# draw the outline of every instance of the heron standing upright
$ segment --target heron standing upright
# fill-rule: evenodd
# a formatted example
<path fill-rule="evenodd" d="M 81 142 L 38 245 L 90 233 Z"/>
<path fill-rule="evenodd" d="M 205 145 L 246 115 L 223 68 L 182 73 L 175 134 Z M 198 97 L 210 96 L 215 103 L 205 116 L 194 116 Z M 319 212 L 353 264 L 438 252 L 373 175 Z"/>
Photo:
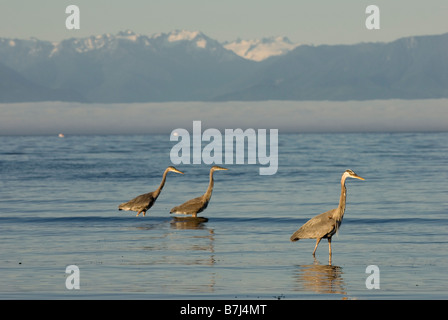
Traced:
<path fill-rule="evenodd" d="M 163 175 L 162 180 L 159 186 L 155 191 L 147 193 L 140 195 L 129 201 L 121 204 L 118 206 L 119 210 L 132 211 L 137 211 L 137 216 L 143 212 L 143 216 L 145 216 L 147 210 L 149 210 L 154 204 L 160 194 L 163 187 L 165 183 L 167 174 L 169 172 L 174 172 L 184 174 L 184 173 L 178 170 L 174 166 L 170 166 L 164 171 Z"/>
<path fill-rule="evenodd" d="M 190 200 L 182 204 L 171 209 L 170 213 L 185 214 L 191 214 L 193 218 L 196 218 L 198 213 L 199 213 L 206 209 L 211 198 L 214 184 L 213 175 L 214 171 L 225 170 L 229 169 L 217 166 L 213 166 L 210 171 L 210 180 L 209 185 L 204 195 Z"/>
<path fill-rule="evenodd" d="M 317 239 L 313 254 L 314 257 L 319 243 L 323 238 L 328 239 L 329 249 L 329 257 L 331 262 L 331 241 L 332 237 L 338 230 L 342 222 L 346 204 L 346 191 L 345 182 L 348 177 L 362 180 L 366 180 L 359 176 L 352 170 L 348 169 L 343 174 L 341 180 L 341 193 L 338 207 L 316 216 L 309 220 L 293 234 L 290 238 L 291 241 L 297 241 L 301 239 Z"/>

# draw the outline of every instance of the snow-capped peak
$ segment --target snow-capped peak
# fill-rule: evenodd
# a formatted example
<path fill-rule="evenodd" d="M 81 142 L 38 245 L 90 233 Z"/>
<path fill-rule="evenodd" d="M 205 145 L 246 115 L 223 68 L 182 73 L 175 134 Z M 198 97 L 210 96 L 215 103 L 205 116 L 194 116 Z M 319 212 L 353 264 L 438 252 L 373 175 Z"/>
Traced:
<path fill-rule="evenodd" d="M 186 40 L 190 41 L 196 38 L 201 33 L 198 31 L 178 30 L 174 30 L 176 31 L 171 32 L 168 37 L 168 41 L 171 42 Z"/>
<path fill-rule="evenodd" d="M 130 30 L 124 30 L 126 31 L 121 31 L 117 33 L 117 38 L 127 39 L 128 40 L 132 41 L 136 41 L 139 36 L 139 35 L 134 32 Z"/>
<path fill-rule="evenodd" d="M 233 42 L 228 42 L 223 44 L 225 48 L 234 52 L 238 55 L 247 59 L 257 61 L 261 61 L 272 56 L 282 55 L 298 46 L 298 44 L 294 44 L 286 37 L 269 37 L 271 38 L 266 38 L 250 40 L 243 40 L 239 39 Z"/>
<path fill-rule="evenodd" d="M 152 39 L 156 39 L 160 38 L 169 43 L 173 44 L 177 42 L 187 42 L 194 43 L 195 46 L 199 48 L 207 48 L 210 43 L 210 41 L 213 42 L 213 40 L 209 38 L 200 31 L 176 30 L 175 30 L 168 33 L 160 33 L 156 34 L 151 37 Z"/>

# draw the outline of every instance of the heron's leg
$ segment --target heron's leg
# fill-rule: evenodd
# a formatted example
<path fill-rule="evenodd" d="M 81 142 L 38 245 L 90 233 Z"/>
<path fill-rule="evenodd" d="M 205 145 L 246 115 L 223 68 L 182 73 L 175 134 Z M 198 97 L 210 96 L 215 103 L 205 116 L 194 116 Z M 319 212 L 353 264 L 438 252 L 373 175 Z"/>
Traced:
<path fill-rule="evenodd" d="M 142 210 L 138 211 L 138 212 L 136 216 L 137 218 L 139 215 L 143 210 Z"/>
<path fill-rule="evenodd" d="M 331 243 L 331 238 L 332 237 L 328 238 L 329 250 L 329 265 L 333 264 L 332 263 L 332 258 Z"/>
<path fill-rule="evenodd" d="M 319 242 L 320 244 L 321 238 L 317 238 L 315 247 L 313 252 L 313 256 L 315 256 L 315 253 L 317 249 Z"/>

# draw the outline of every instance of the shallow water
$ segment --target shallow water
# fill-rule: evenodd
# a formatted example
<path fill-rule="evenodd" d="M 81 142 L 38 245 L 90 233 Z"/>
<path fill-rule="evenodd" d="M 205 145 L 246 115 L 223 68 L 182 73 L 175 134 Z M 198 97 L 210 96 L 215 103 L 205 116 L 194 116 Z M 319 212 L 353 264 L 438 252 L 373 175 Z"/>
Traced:
<path fill-rule="evenodd" d="M 59 298 L 244 299 L 447 299 L 448 295 L 447 211 L 448 207 L 448 133 L 366 133 L 362 134 L 279 134 L 278 173 L 271 176 L 258 175 L 261 164 L 249 165 L 221 164 L 231 170 L 215 172 L 215 186 L 209 207 L 200 215 L 210 220 L 202 223 L 177 222 L 169 212 L 171 208 L 205 192 L 208 182 L 208 165 L 176 165 L 185 175 L 169 173 L 166 184 L 158 200 L 145 217 L 135 217 L 135 212 L 117 211 L 117 205 L 139 194 L 153 190 L 159 185 L 163 170 L 171 164 L 169 154 L 173 144 L 168 135 L 114 136 L 68 136 L 64 138 L 45 136 L 0 137 L 0 245 L 0 298 L 54 299 Z M 289 241 L 290 235 L 312 216 L 336 207 L 339 199 L 341 173 L 350 167 L 367 180 L 349 179 L 346 214 L 339 234 L 332 239 L 333 257 L 329 266 L 327 241 L 322 241 L 313 259 L 314 240 Z M 67 265 L 77 265 L 80 271 L 80 290 L 66 289 Z M 380 270 L 379 289 L 366 289 L 366 267 L 375 264 Z"/>

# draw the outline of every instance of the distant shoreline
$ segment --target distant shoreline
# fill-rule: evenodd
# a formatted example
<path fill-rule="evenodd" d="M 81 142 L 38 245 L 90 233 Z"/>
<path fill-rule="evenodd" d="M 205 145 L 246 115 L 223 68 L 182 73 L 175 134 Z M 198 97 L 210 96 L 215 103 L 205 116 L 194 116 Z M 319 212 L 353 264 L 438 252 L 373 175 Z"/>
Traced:
<path fill-rule="evenodd" d="M 425 132 L 446 131 L 448 127 L 448 99 L 429 99 L 427 100 L 380 100 L 358 101 L 271 101 L 249 102 L 186 102 L 95 104 L 61 102 L 9 103 L 0 104 L 0 135 L 57 135 L 62 132 L 67 135 L 80 134 L 168 134 L 176 128 L 191 128 L 193 120 L 201 120 L 204 128 L 230 129 L 243 128 L 254 128 L 279 129 L 279 133 L 332 132 Z"/>

